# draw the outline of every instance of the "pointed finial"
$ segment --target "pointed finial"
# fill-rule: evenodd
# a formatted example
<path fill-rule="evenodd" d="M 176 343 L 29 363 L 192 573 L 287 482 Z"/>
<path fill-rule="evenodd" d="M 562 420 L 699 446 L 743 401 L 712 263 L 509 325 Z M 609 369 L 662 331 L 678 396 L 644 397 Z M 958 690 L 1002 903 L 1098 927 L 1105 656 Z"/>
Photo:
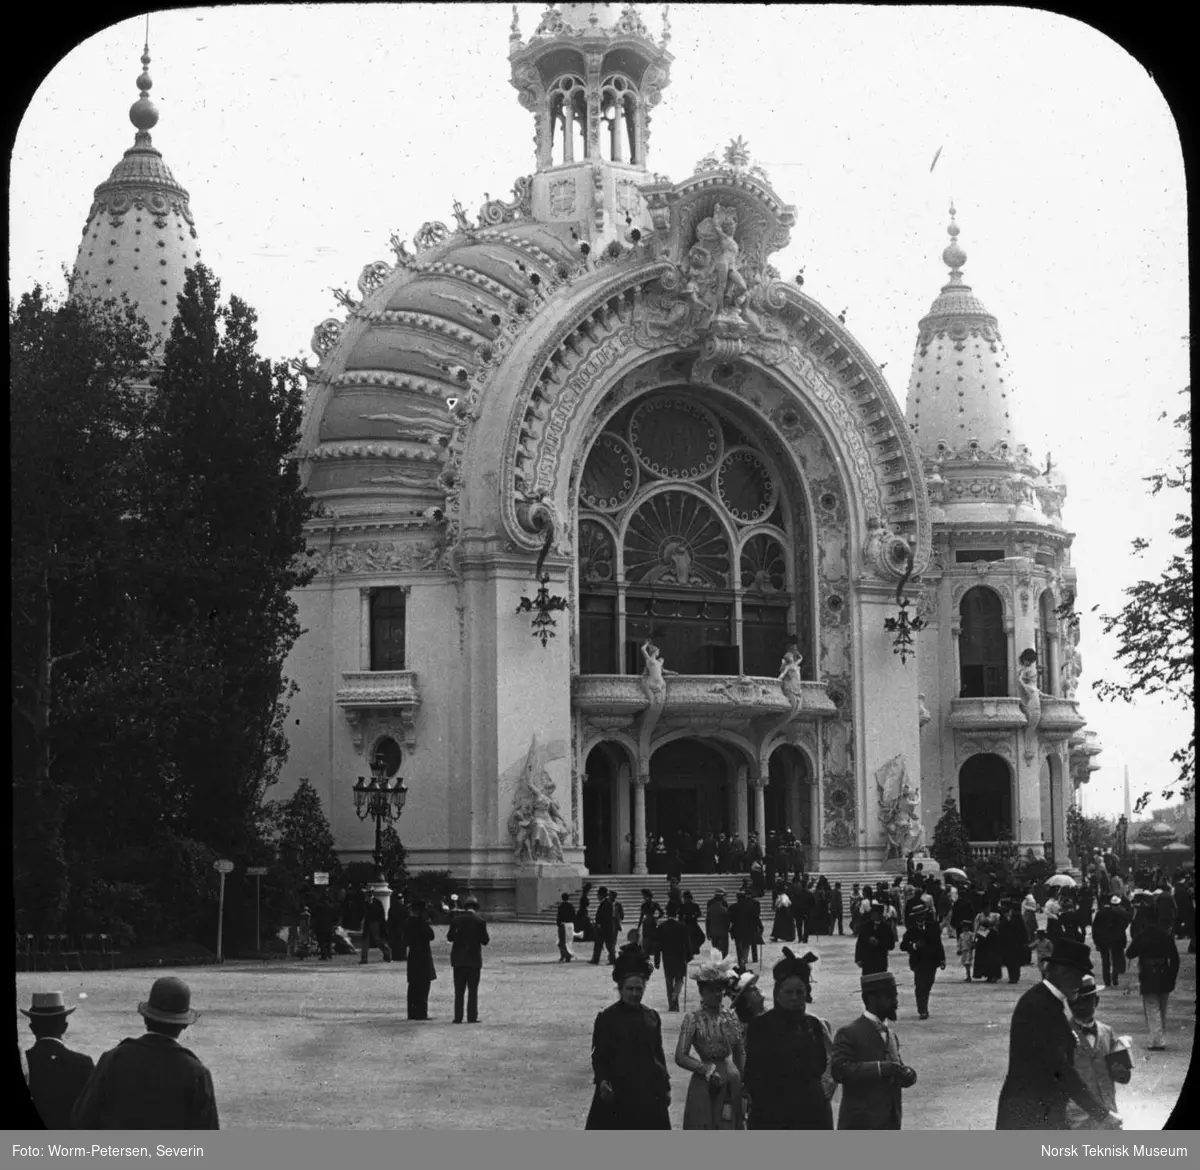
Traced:
<path fill-rule="evenodd" d="M 148 71 L 151 59 L 149 54 L 148 39 L 148 27 L 149 21 L 147 17 L 146 41 L 141 59 L 142 71 L 136 81 L 140 94 L 139 98 L 131 107 L 129 113 L 130 120 L 140 134 L 146 133 L 157 124 L 159 116 L 157 109 L 148 96 L 153 84 Z"/>
<path fill-rule="evenodd" d="M 667 2 L 663 8 L 663 18 L 661 42 L 664 48 L 670 43 L 671 36 L 670 13 L 670 6 Z"/>
<path fill-rule="evenodd" d="M 513 3 L 512 8 L 512 21 L 510 31 L 510 43 L 514 44 L 520 42 L 521 38 L 517 5 Z"/>
<path fill-rule="evenodd" d="M 957 240 L 960 230 L 955 220 L 956 210 L 951 200 L 950 213 L 951 222 L 946 229 L 950 238 L 950 243 L 944 250 L 942 254 L 943 261 L 951 270 L 951 283 L 961 283 L 962 272 L 961 270 L 967 259 L 967 255 L 959 245 Z"/>

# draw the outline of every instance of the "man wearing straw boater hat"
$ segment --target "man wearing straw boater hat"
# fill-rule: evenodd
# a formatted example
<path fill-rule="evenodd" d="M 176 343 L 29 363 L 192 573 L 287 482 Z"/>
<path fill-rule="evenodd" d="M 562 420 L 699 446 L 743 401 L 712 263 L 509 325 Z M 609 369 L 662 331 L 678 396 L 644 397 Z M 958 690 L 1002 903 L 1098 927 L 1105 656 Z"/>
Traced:
<path fill-rule="evenodd" d="M 894 1025 L 898 1008 L 898 993 L 894 976 L 888 971 L 863 973 L 860 982 L 864 1011 L 857 1020 L 839 1029 L 834 1039 L 831 1067 L 834 1080 L 843 1086 L 843 1095 L 838 1117 L 838 1130 L 900 1129 L 902 1121 L 902 1090 L 912 1087 L 917 1082 L 917 1073 L 903 1062 Z"/>
<path fill-rule="evenodd" d="M 200 1016 L 190 1008 L 190 989 L 181 979 L 168 976 L 154 981 L 148 1001 L 140 1003 L 137 1010 L 145 1019 L 146 1035 L 123 1040 L 116 1048 L 104 1053 L 70 1115 L 73 1129 L 219 1129 L 218 1115 L 211 1076 L 198 1057 L 178 1043 L 178 1036 Z"/>
<path fill-rule="evenodd" d="M 36 1039 L 34 1045 L 26 1051 L 30 1097 L 39 1116 L 48 1130 L 69 1129 L 71 1110 L 93 1071 L 94 1063 L 90 1056 L 68 1049 L 62 1039 L 68 1028 L 68 1016 L 77 1009 L 65 1006 L 62 991 L 33 992 L 30 1009 L 19 1009 L 29 1018 L 29 1026 Z"/>
<path fill-rule="evenodd" d="M 1089 1091 L 1075 1066 L 1076 1035 L 1073 1030 L 1071 1005 L 1092 970 L 1089 946 L 1061 936 L 1054 939 L 1051 953 L 1045 964 L 1042 981 L 1025 992 L 1016 1005 L 1011 1022 L 1008 1072 L 999 1097 L 996 1129 L 1064 1130 L 1068 1128 L 1067 1101 L 1074 1101 L 1097 1129 L 1119 1129 L 1122 1122 Z"/>

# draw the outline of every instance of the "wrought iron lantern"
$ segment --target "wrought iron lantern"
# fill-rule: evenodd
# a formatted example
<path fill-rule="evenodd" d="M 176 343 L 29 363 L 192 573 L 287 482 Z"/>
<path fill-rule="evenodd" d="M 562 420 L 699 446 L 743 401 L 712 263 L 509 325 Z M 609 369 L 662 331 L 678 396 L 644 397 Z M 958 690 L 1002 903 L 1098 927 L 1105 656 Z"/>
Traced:
<path fill-rule="evenodd" d="M 889 617 L 884 620 L 884 628 L 886 632 L 894 634 L 893 645 L 893 653 L 900 654 L 902 663 L 906 665 L 907 657 L 915 655 L 913 635 L 925 628 L 926 621 L 918 615 L 911 618 L 908 615 L 908 602 L 904 595 L 904 589 L 911 576 L 914 562 L 914 555 L 910 546 L 905 552 L 905 572 L 897 588 L 896 599 L 899 610 L 897 617 Z"/>
<path fill-rule="evenodd" d="M 555 637 L 554 629 L 557 623 L 552 614 L 568 609 L 568 603 L 565 597 L 551 593 L 549 589 L 550 575 L 543 572 L 543 566 L 553 540 L 553 528 L 548 526 L 545 541 L 535 568 L 535 578 L 540 585 L 535 597 L 522 596 L 516 610 L 517 614 L 532 613 L 531 630 L 533 636 L 539 638 L 544 650 L 549 639 Z"/>
<path fill-rule="evenodd" d="M 361 776 L 353 788 L 356 813 L 361 820 L 374 820 L 375 826 L 374 860 L 377 867 L 382 871 L 383 862 L 382 835 L 384 823 L 391 824 L 402 815 L 408 792 L 402 777 L 397 776 L 394 782 L 389 782 L 386 775 L 386 765 L 382 752 L 376 752 L 371 763 L 371 779 L 369 783 Z"/>

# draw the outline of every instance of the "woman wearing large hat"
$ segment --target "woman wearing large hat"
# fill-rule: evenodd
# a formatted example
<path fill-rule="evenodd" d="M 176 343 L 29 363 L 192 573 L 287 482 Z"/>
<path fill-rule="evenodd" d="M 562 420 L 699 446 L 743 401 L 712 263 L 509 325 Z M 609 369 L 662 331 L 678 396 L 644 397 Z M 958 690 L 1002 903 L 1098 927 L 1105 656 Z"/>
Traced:
<path fill-rule="evenodd" d="M 742 1101 L 743 1037 L 741 1024 L 722 1002 L 733 978 L 733 960 L 714 958 L 695 966 L 690 974 L 697 984 L 701 1006 L 683 1018 L 675 1054 L 675 1064 L 693 1073 L 688 1089 L 683 1120 L 683 1129 L 730 1130 L 745 1128 Z"/>
<path fill-rule="evenodd" d="M 630 1130 L 670 1129 L 669 1108 L 670 1080 L 663 1048 L 660 1015 L 641 1003 L 652 967 L 638 951 L 622 949 L 611 972 L 619 993 L 618 1001 L 597 1015 L 593 1031 L 592 1062 L 596 1086 L 585 1129 Z"/>
<path fill-rule="evenodd" d="M 825 1075 L 829 1067 L 829 1040 L 822 1022 L 806 1012 L 811 998 L 811 963 L 817 958 L 809 954 L 800 959 L 785 948 L 784 958 L 773 967 L 774 1008 L 747 1024 L 745 1084 L 750 1101 L 750 1128 L 756 1130 L 791 1129 L 833 1129 L 833 1118 Z"/>

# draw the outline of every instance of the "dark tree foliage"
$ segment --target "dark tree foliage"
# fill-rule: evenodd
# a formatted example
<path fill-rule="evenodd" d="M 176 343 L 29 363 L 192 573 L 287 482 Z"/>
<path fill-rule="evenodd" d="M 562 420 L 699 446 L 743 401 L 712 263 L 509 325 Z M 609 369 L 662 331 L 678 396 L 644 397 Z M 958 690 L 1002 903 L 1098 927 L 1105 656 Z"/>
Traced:
<path fill-rule="evenodd" d="M 1192 517 L 1190 511 L 1177 513 L 1170 533 L 1177 545 L 1160 576 L 1142 580 L 1124 590 L 1128 599 L 1118 615 L 1103 615 L 1105 633 L 1115 633 L 1118 639 L 1117 660 L 1126 672 L 1126 681 L 1099 680 L 1094 686 L 1101 697 L 1130 701 L 1143 696 L 1159 696 L 1194 709 Z M 1166 490 L 1181 491 L 1190 508 L 1191 496 L 1190 408 L 1172 421 L 1187 437 L 1173 468 L 1146 477 L 1152 496 Z M 1163 799 L 1190 799 L 1195 789 L 1195 743 L 1194 730 L 1187 743 L 1173 752 L 1172 759 L 1178 769 L 1174 782 L 1160 791 Z M 1161 794 L 1146 791 L 1137 798 L 1136 811 L 1140 811 Z M 1146 539 L 1133 540 L 1134 554 L 1141 554 L 1151 546 Z"/>
<path fill-rule="evenodd" d="M 340 885 L 341 867 L 336 854 L 333 835 L 318 792 L 308 779 L 302 779 L 292 797 L 284 801 L 271 801 L 264 808 L 264 824 L 268 839 L 274 843 L 276 856 L 264 888 L 271 908 L 282 913 L 296 913 L 306 901 L 314 872 L 329 872 L 331 886 Z"/>
<path fill-rule="evenodd" d="M 284 727 L 289 686 L 283 674 L 284 659 L 301 631 L 290 591 L 312 578 L 295 567 L 304 547 L 303 523 L 310 511 L 292 454 L 299 439 L 303 392 L 294 372 L 256 356 L 255 312 L 234 296 L 226 307 L 213 274 L 202 265 L 188 271 L 149 412 L 136 531 L 147 642 L 161 650 L 153 684 L 160 688 L 161 741 L 169 767 L 162 776 L 172 795 L 172 815 L 194 837 L 229 855 L 245 854 L 256 838 L 259 807 L 286 754 Z"/>
<path fill-rule="evenodd" d="M 218 855 L 251 864 L 262 859 L 262 801 L 285 755 L 284 720 L 289 692 L 283 661 L 300 632 L 290 591 L 310 579 L 296 568 L 309 508 L 292 454 L 299 438 L 302 393 L 295 373 L 257 357 L 254 312 L 235 298 L 224 307 L 211 272 L 190 269 L 160 370 L 147 371 L 148 331 L 129 308 L 80 300 L 53 307 L 38 288 L 10 310 L 12 390 L 14 769 L 18 919 L 28 929 L 100 929 L 144 940 L 186 937 L 197 929 L 217 891 L 210 863 Z"/>
<path fill-rule="evenodd" d="M 931 848 L 931 853 L 943 868 L 955 867 L 964 868 L 970 863 L 971 855 L 969 839 L 966 828 L 960 816 L 954 796 L 948 793 L 943 802 L 942 815 L 935 826 Z"/>
<path fill-rule="evenodd" d="M 70 889 L 62 828 L 75 791 L 90 778 L 82 745 L 88 709 L 125 669 L 124 629 L 129 619 L 124 583 L 132 558 L 125 521 L 131 502 L 131 472 L 144 425 L 145 398 L 137 383 L 147 357 L 149 331 L 127 304 L 53 303 L 39 285 L 10 306 L 11 671 L 13 712 L 14 876 L 20 895 L 18 924 L 31 930 L 59 924 Z"/>

